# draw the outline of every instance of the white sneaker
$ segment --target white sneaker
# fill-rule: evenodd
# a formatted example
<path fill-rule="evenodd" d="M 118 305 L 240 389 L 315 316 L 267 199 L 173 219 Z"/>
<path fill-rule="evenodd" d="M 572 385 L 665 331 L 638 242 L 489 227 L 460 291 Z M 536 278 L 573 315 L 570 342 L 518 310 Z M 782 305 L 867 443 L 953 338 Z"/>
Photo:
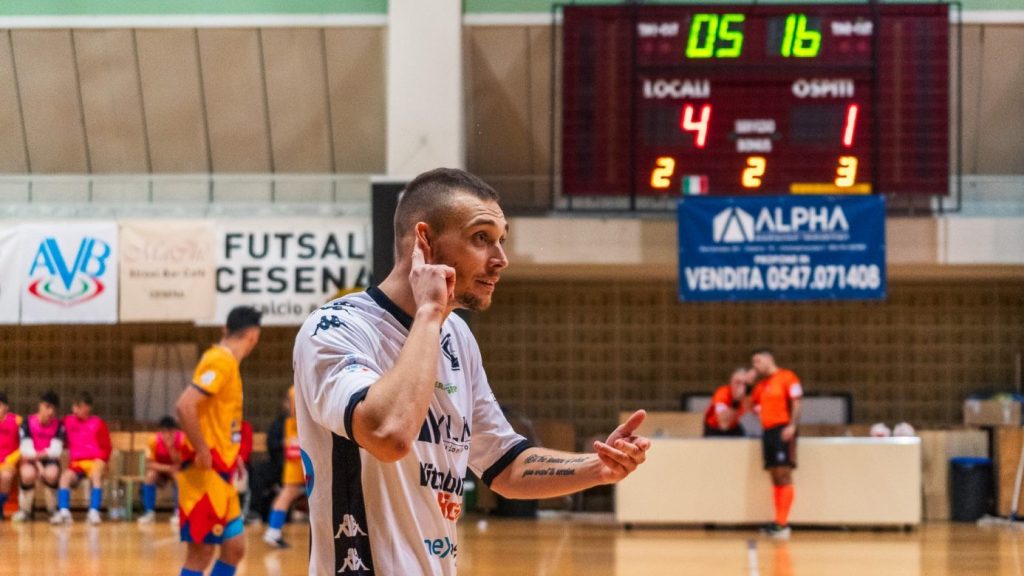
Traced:
<path fill-rule="evenodd" d="M 773 539 L 780 540 L 789 540 L 791 535 L 791 529 L 787 526 L 782 526 L 773 523 L 761 531 L 762 533 Z"/>
<path fill-rule="evenodd" d="M 73 519 L 71 515 L 70 510 L 62 509 L 54 513 L 50 518 L 49 522 L 54 525 L 63 524 L 69 524 L 73 523 Z"/>
<path fill-rule="evenodd" d="M 12 515 L 11 520 L 14 523 L 20 523 L 25 522 L 29 520 L 29 515 L 26 511 L 19 510 Z"/>
<path fill-rule="evenodd" d="M 280 534 L 275 535 L 269 530 L 263 534 L 263 541 L 273 548 L 282 549 L 290 548 L 290 544 L 286 542 Z"/>
<path fill-rule="evenodd" d="M 155 512 L 151 511 L 146 512 L 138 518 L 138 524 L 152 524 L 155 520 Z"/>
<path fill-rule="evenodd" d="M 180 521 L 179 515 L 179 511 L 177 509 L 172 512 L 172 514 L 169 519 L 169 522 L 172 528 L 178 528 Z"/>
<path fill-rule="evenodd" d="M 87 515 L 87 522 L 91 525 L 97 525 L 101 523 L 102 519 L 99 511 L 95 509 L 89 509 Z"/>

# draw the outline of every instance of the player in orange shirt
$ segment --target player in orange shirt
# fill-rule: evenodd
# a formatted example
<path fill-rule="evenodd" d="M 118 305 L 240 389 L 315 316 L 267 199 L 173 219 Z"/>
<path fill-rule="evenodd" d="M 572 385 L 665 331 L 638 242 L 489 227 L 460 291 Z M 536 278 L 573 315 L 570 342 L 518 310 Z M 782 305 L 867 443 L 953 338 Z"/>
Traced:
<path fill-rule="evenodd" d="M 177 415 L 186 438 L 181 447 L 181 467 L 177 476 L 181 541 L 187 542 L 187 557 L 179 576 L 201 576 L 213 558 L 216 546 L 220 546 L 220 554 L 210 576 L 234 576 L 238 564 L 244 555 L 243 520 L 237 491 L 233 481 L 240 461 L 243 393 L 239 365 L 252 351 L 259 341 L 261 313 L 252 307 L 238 306 L 229 313 L 220 342 L 206 351 L 196 368 L 192 384 L 184 390 L 177 403 Z"/>
<path fill-rule="evenodd" d="M 777 367 L 771 350 L 759 349 L 752 355 L 752 365 L 759 379 L 750 397 L 755 410 L 759 410 L 761 423 L 764 430 L 763 443 L 764 466 L 771 474 L 773 485 L 775 509 L 775 521 L 764 531 L 769 535 L 783 540 L 789 537 L 788 515 L 794 499 L 794 488 L 792 484 L 792 471 L 796 466 L 797 425 L 799 421 L 803 392 L 801 384 L 795 372 Z"/>
<path fill-rule="evenodd" d="M 746 397 L 747 387 L 751 380 L 750 371 L 744 367 L 738 367 L 733 372 L 729 383 L 721 386 L 714 393 L 709 406 L 705 413 L 704 426 L 704 437 L 711 437 L 721 436 L 730 437 L 741 437 L 745 435 L 745 431 L 739 420 L 745 411 L 744 401 Z"/>
<path fill-rule="evenodd" d="M 170 484 L 175 490 L 174 477 L 179 470 L 181 457 L 180 451 L 185 435 L 179 430 L 176 421 L 170 416 L 165 416 L 159 421 L 158 430 L 149 441 L 146 454 L 146 468 L 142 492 L 145 513 L 137 520 L 141 524 L 149 524 L 154 522 L 158 487 Z M 178 522 L 178 510 L 172 516 L 172 523 Z"/>

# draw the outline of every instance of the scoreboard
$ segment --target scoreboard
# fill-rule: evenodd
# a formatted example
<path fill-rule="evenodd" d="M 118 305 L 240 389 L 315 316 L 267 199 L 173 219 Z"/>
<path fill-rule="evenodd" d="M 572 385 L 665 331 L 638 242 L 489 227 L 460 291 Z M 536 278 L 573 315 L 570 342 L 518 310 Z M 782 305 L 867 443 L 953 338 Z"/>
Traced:
<path fill-rule="evenodd" d="M 946 4 L 870 4 L 664 5 L 564 6 L 562 54 L 562 190 L 565 195 L 639 195 L 867 194 L 872 193 L 945 195 L 949 189 L 950 154 L 949 115 L 949 12 Z"/>

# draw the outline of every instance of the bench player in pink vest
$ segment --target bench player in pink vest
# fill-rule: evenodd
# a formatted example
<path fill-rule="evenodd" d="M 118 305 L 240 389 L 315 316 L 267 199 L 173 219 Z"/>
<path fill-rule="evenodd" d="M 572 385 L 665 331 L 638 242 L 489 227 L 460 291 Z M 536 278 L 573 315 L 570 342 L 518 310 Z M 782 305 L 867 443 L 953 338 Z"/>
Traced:
<path fill-rule="evenodd" d="M 61 469 L 59 460 L 64 448 L 65 432 L 62 420 L 56 415 L 59 404 L 59 396 L 51 390 L 41 395 L 36 414 L 29 415 L 23 421 L 20 433 L 20 450 L 21 462 L 19 472 L 20 489 L 19 496 L 19 511 L 12 516 L 12 522 L 22 522 L 31 519 L 36 484 L 40 478 L 47 489 L 45 493 L 47 509 L 52 513 L 56 508 L 55 492 L 57 488 Z"/>
<path fill-rule="evenodd" d="M 92 413 L 92 396 L 87 392 L 82 392 L 77 397 L 72 407 L 72 413 L 64 418 L 64 425 L 67 435 L 69 454 L 69 467 L 61 476 L 58 494 L 58 512 L 51 517 L 51 523 L 60 524 L 73 522 L 70 510 L 70 491 L 84 478 L 88 477 L 91 485 L 90 504 L 86 520 L 91 524 L 101 523 L 99 508 L 102 501 L 102 481 L 111 453 L 111 441 L 107 426 L 103 420 Z"/>

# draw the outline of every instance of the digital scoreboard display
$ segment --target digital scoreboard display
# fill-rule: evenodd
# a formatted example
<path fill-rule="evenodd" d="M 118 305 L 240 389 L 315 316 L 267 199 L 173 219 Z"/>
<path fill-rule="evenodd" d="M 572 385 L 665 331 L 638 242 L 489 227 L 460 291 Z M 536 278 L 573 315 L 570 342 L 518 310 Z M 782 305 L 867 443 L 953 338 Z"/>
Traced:
<path fill-rule="evenodd" d="M 949 189 L 950 153 L 949 118 L 949 12 L 946 4 L 819 4 L 717 5 L 564 6 L 562 62 L 562 189 L 564 195 L 595 195 L 910 194 L 945 195 Z"/>

